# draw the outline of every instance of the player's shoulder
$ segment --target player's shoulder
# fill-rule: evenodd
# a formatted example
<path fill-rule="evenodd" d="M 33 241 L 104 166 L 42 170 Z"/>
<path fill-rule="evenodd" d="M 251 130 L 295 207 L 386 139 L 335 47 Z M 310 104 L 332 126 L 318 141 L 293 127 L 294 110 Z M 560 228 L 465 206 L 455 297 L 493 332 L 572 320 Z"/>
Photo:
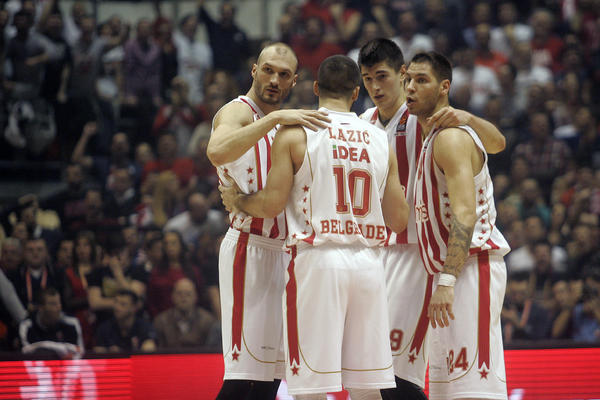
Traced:
<path fill-rule="evenodd" d="M 460 127 L 456 127 L 446 128 L 439 131 L 434 139 L 435 148 L 443 150 L 445 152 L 457 152 L 461 153 L 468 150 L 472 147 L 476 146 L 472 136 L 467 127 L 462 126 Z"/>
<path fill-rule="evenodd" d="M 377 107 L 373 107 L 366 109 L 363 113 L 359 115 L 359 118 L 366 121 L 370 121 L 370 120 L 377 109 Z"/>
<path fill-rule="evenodd" d="M 227 121 L 246 121 L 251 122 L 254 120 L 254 116 L 255 112 L 250 105 L 244 102 L 235 99 L 221 107 L 215 115 L 215 123 L 221 123 Z"/>

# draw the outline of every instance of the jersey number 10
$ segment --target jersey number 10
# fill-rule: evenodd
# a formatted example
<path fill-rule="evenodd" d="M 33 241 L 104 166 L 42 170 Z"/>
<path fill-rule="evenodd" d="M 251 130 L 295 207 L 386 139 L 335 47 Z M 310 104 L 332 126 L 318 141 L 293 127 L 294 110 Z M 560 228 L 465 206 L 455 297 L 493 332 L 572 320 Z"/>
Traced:
<path fill-rule="evenodd" d="M 352 169 L 347 175 L 347 183 L 346 182 L 346 175 L 344 166 L 333 166 L 333 172 L 336 182 L 336 193 L 337 197 L 336 206 L 336 212 L 339 214 L 345 214 L 349 212 L 350 206 L 346 197 L 346 188 L 347 184 L 349 189 L 352 206 L 352 215 L 359 217 L 363 217 L 369 214 L 370 210 L 371 186 L 371 176 L 368 171 L 361 169 Z"/>

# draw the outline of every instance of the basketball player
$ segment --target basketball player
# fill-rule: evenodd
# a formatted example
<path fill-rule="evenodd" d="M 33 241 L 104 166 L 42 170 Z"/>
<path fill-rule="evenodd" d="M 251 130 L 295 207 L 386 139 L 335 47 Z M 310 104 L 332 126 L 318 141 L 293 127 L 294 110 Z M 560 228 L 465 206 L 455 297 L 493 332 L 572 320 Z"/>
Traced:
<path fill-rule="evenodd" d="M 418 163 L 416 182 L 414 188 L 416 221 L 420 253 L 427 271 L 435 275 L 436 287 L 430 300 L 427 314 L 431 323 L 430 382 L 430 399 L 507 399 L 500 318 L 506 282 L 506 270 L 503 257 L 509 250 L 509 246 L 495 225 L 496 212 L 493 197 L 493 188 L 487 165 L 487 155 L 480 139 L 472 126 L 465 125 L 455 128 L 433 129 L 427 119 L 447 104 L 452 75 L 450 62 L 439 53 L 429 52 L 415 55 L 406 72 L 405 86 L 408 110 L 416 115 L 425 135 Z"/>
<path fill-rule="evenodd" d="M 222 314 L 223 351 L 225 366 L 224 384 L 217 399 L 275 399 L 279 381 L 274 377 L 283 378 L 282 326 L 282 299 L 285 281 L 284 273 L 290 257 L 281 249 L 286 235 L 284 218 L 280 215 L 267 219 L 249 217 L 243 214 L 230 213 L 231 227 L 221 245 L 219 257 L 220 294 Z M 296 81 L 297 57 L 286 44 L 277 43 L 264 49 L 252 69 L 253 84 L 246 96 L 240 96 L 224 106 L 215 116 L 207 153 L 210 160 L 217 168 L 220 178 L 230 177 L 247 193 L 262 189 L 271 163 L 270 150 L 277 125 L 301 124 L 313 128 L 321 127 L 330 120 L 322 113 L 316 111 L 278 110 Z M 276 374 L 277 361 L 281 372 Z"/>
<path fill-rule="evenodd" d="M 385 130 L 390 144 L 397 157 L 401 184 L 408 189 L 406 196 L 410 207 L 408 228 L 398 236 L 389 231 L 383 251 L 388 297 L 390 328 L 390 339 L 397 385 L 396 389 L 382 390 L 382 397 L 386 400 L 419 400 L 427 398 L 423 391 L 429 352 L 427 307 L 432 291 L 433 275 L 427 273 L 422 263 L 417 243 L 415 216 L 413 209 L 413 190 L 417 161 L 422 141 L 421 127 L 416 117 L 409 114 L 405 101 L 403 82 L 405 67 L 401 50 L 393 41 L 386 39 L 374 39 L 364 45 L 359 52 L 359 63 L 364 84 L 375 106 L 365 111 L 361 117 Z M 445 127 L 472 123 L 479 132 L 488 152 L 498 152 L 504 149 L 504 137 L 491 123 L 474 116 L 465 111 L 444 107 L 433 116 L 430 123 Z M 409 309 L 405 304 L 412 304 Z"/>
<path fill-rule="evenodd" d="M 352 399 L 380 399 L 379 388 L 395 387 L 388 334 L 387 307 L 384 276 L 379 244 L 386 238 L 386 224 L 397 233 L 407 226 L 408 208 L 399 180 L 396 160 L 388 145 L 385 133 L 348 111 L 359 94 L 360 72 L 356 64 L 348 57 L 337 55 L 328 58 L 321 64 L 314 90 L 319 97 L 320 109 L 327 112 L 332 121 L 326 129 L 314 130 L 298 127 L 284 127 L 278 133 L 272 147 L 272 166 L 265 189 L 251 195 L 238 194 L 234 189 L 222 189 L 224 202 L 231 209 L 239 209 L 251 215 L 268 218 L 278 214 L 285 207 L 288 230 L 287 245 L 293 255 L 288 270 L 284 307 L 286 314 L 286 376 L 290 394 L 297 395 L 295 399 L 326 399 L 326 392 L 342 390 L 342 383 L 350 392 Z"/>

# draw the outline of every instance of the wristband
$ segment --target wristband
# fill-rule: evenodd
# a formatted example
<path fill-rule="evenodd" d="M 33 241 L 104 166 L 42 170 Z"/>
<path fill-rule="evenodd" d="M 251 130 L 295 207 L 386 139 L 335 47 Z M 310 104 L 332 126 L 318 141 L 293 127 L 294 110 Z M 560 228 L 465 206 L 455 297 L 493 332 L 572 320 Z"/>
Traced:
<path fill-rule="evenodd" d="M 450 287 L 454 287 L 457 278 L 454 275 L 446 273 L 441 273 L 439 277 L 438 284 L 438 285 Z"/>

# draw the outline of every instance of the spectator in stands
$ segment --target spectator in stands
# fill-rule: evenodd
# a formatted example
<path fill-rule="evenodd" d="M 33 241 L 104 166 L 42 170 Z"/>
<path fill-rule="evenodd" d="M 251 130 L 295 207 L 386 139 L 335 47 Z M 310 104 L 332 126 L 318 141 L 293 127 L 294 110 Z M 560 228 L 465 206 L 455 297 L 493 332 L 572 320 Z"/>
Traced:
<path fill-rule="evenodd" d="M 161 263 L 164 257 L 163 242 L 163 237 L 161 233 L 160 236 L 147 237 L 144 241 L 144 249 L 145 259 L 143 265 L 143 269 L 149 276 L 153 270 Z"/>
<path fill-rule="evenodd" d="M 553 301 L 550 309 L 552 322 L 551 333 L 551 339 L 567 339 L 572 336 L 573 312 L 576 301 L 572 296 L 567 276 L 563 275 L 555 277 L 552 287 Z"/>
<path fill-rule="evenodd" d="M 83 20 L 87 13 L 86 7 L 86 3 L 82 0 L 77 0 L 72 3 L 70 15 L 65 17 L 64 32 L 65 39 L 72 47 L 77 41 L 80 38 Z"/>
<path fill-rule="evenodd" d="M 476 48 L 477 43 L 476 34 L 476 27 L 481 24 L 490 24 L 492 21 L 492 12 L 490 3 L 486 1 L 476 1 L 474 5 L 470 9 L 470 20 L 467 28 L 463 29 L 462 33 L 466 45 L 471 48 Z"/>
<path fill-rule="evenodd" d="M 533 35 L 531 27 L 518 21 L 520 20 L 516 5 L 510 0 L 503 0 L 498 5 L 498 16 L 499 26 L 492 29 L 490 41 L 490 49 L 501 53 L 507 57 L 511 57 L 514 45 L 520 42 L 529 42 Z"/>
<path fill-rule="evenodd" d="M 25 223 L 30 238 L 39 238 L 44 239 L 49 251 L 53 254 L 55 251 L 61 237 L 61 233 L 59 227 L 60 222 L 56 214 L 52 211 L 50 216 L 46 220 L 41 216 L 42 212 L 39 208 L 37 197 L 34 195 L 26 195 L 19 198 L 20 207 L 19 216 L 19 220 Z"/>
<path fill-rule="evenodd" d="M 453 68 L 452 75 L 451 97 L 465 88 L 470 88 L 470 100 L 468 104 L 470 110 L 478 114 L 482 113 L 487 101 L 490 96 L 500 94 L 500 86 L 493 70 L 485 66 L 476 64 L 475 61 L 475 50 L 468 48 L 464 48 L 459 53 L 461 62 Z"/>
<path fill-rule="evenodd" d="M 400 47 L 405 60 L 411 60 L 416 53 L 421 52 L 425 52 L 433 50 L 433 41 L 429 35 L 423 34 L 417 32 L 418 26 L 415 13 L 411 10 L 407 10 L 399 14 L 397 27 L 398 31 L 398 36 L 395 36 L 392 40 Z"/>
<path fill-rule="evenodd" d="M 189 96 L 189 85 L 183 77 L 178 76 L 172 80 L 170 90 L 170 102 L 161 106 L 155 118 L 152 130 L 153 136 L 159 136 L 160 133 L 166 131 L 171 132 L 175 135 L 178 146 L 177 152 L 179 156 L 185 156 L 189 154 L 188 149 L 188 144 L 195 128 L 204 118 L 200 108 L 191 104 Z"/>
<path fill-rule="evenodd" d="M 172 218 L 164 225 L 164 232 L 173 231 L 178 231 L 187 247 L 192 247 L 195 243 L 201 234 L 207 231 L 217 231 L 224 219 L 223 214 L 219 211 L 210 209 L 206 196 L 198 192 L 194 192 L 187 197 L 186 206 L 186 210 Z"/>
<path fill-rule="evenodd" d="M 481 23 L 477 25 L 476 24 L 474 33 L 476 56 L 475 63 L 489 68 L 497 73 L 500 66 L 505 64 L 508 62 L 508 58 L 504 54 L 490 49 L 490 36 L 491 26 L 487 23 Z"/>
<path fill-rule="evenodd" d="M 154 317 L 172 306 L 171 295 L 175 282 L 182 278 L 187 278 L 194 282 L 200 294 L 201 304 L 205 304 L 204 281 L 197 266 L 193 265 L 189 262 L 186 246 L 178 232 L 172 231 L 165 233 L 163 241 L 164 255 L 163 260 L 152 271 L 148 283 L 147 309 L 152 317 Z"/>
<path fill-rule="evenodd" d="M 54 264 L 56 268 L 65 271 L 73 266 L 73 260 L 74 244 L 73 240 L 64 238 L 59 241 Z"/>
<path fill-rule="evenodd" d="M 63 359 L 80 358 L 84 352 L 84 344 L 79 321 L 75 318 L 67 316 L 62 313 L 61 298 L 60 294 L 54 287 L 47 287 L 39 293 L 39 304 L 36 313 L 29 318 L 21 322 L 19 329 L 22 350 L 24 354 L 49 355 Z"/>
<path fill-rule="evenodd" d="M 530 24 L 533 30 L 533 36 L 531 42 L 531 46 L 533 51 L 532 58 L 533 64 L 548 68 L 555 72 L 559 71 L 561 67 L 560 58 L 564 44 L 563 40 L 553 33 L 554 23 L 554 17 L 550 11 L 546 9 L 537 9 L 530 18 Z"/>
<path fill-rule="evenodd" d="M 0 270 L 8 274 L 12 271 L 17 270 L 22 261 L 23 257 L 23 252 L 21 242 L 17 239 L 13 237 L 5 238 L 2 244 L 2 248 L 0 258 Z"/>
<path fill-rule="evenodd" d="M 514 54 L 511 58 L 511 62 L 516 68 L 517 72 L 515 78 L 515 87 L 517 95 L 520 101 L 516 103 L 518 110 L 525 110 L 526 102 L 531 86 L 535 84 L 546 85 L 552 82 L 553 78 L 551 70 L 541 65 L 536 65 L 532 63 L 532 50 L 530 42 L 518 42 L 514 47 Z"/>
<path fill-rule="evenodd" d="M 79 164 L 73 163 L 66 166 L 64 173 L 63 183 L 66 183 L 66 187 L 54 195 L 46 199 L 43 203 L 45 207 L 56 211 L 58 215 L 64 230 L 69 230 L 72 224 L 83 219 L 85 209 L 84 200 L 85 196 L 84 179 L 84 173 L 82 168 Z"/>
<path fill-rule="evenodd" d="M 529 277 L 527 273 L 517 272 L 510 275 L 508 280 L 506 298 L 501 314 L 503 329 L 504 343 L 510 343 L 515 340 L 537 340 L 547 338 L 550 330 L 550 320 L 547 311 L 531 298 L 528 289 L 528 281 Z"/>
<path fill-rule="evenodd" d="M 220 19 L 217 23 L 209 14 L 204 7 L 205 0 L 197 0 L 198 12 L 198 21 L 204 24 L 208 34 L 210 46 L 212 50 L 213 58 L 213 65 L 215 69 L 224 70 L 234 74 L 238 72 L 243 63 L 250 55 L 250 47 L 245 32 L 240 29 L 235 23 L 235 6 L 229 1 L 225 1 L 221 4 L 220 15 Z"/>
<path fill-rule="evenodd" d="M 127 225 L 122 228 L 121 233 L 123 237 L 128 253 L 130 256 L 131 262 L 134 266 L 143 265 L 146 257 L 140 245 L 140 238 L 138 230 L 136 226 L 132 225 Z"/>
<path fill-rule="evenodd" d="M 9 340 L 15 335 L 17 326 L 21 321 L 27 317 L 27 311 L 23 306 L 19 298 L 13 285 L 2 270 L 0 270 L 0 348 L 6 347 L 10 347 Z"/>
<path fill-rule="evenodd" d="M 117 218 L 122 217 L 127 218 L 133 214 L 139 201 L 139 197 L 134 185 L 134 178 L 131 174 L 130 170 L 125 168 L 120 168 L 112 170 L 111 177 L 111 182 L 105 195 L 105 203 L 106 215 L 112 218 Z"/>
<path fill-rule="evenodd" d="M 316 78 L 319 65 L 326 58 L 332 55 L 345 53 L 341 47 L 335 44 L 323 41 L 324 29 L 324 23 L 319 17 L 310 17 L 305 20 L 304 25 L 304 35 L 294 38 L 291 45 L 299 61 L 299 67 L 309 69 L 312 73 L 314 78 Z"/>
<path fill-rule="evenodd" d="M 157 17 L 153 24 L 153 38 L 160 51 L 161 67 L 160 73 L 161 91 L 161 95 L 164 100 L 168 97 L 167 92 L 171 81 L 178 73 L 178 51 L 173 40 L 173 31 L 172 22 L 168 19 L 161 15 L 160 9 L 158 8 Z M 160 8 L 160 3 L 156 1 L 155 6 Z"/>
<path fill-rule="evenodd" d="M 516 146 L 513 157 L 523 157 L 527 160 L 529 167 L 530 175 L 538 180 L 542 188 L 550 189 L 552 180 L 566 171 L 568 164 L 571 159 L 571 153 L 568 147 L 562 142 L 555 139 L 551 136 L 549 116 L 542 112 L 538 112 L 530 116 L 529 130 L 531 135 L 531 139 Z"/>
<path fill-rule="evenodd" d="M 148 142 L 142 142 L 137 145 L 135 149 L 135 161 L 137 171 L 143 171 L 146 164 L 147 163 L 155 160 L 154 152 L 152 148 Z"/>
<path fill-rule="evenodd" d="M 547 206 L 540 190 L 538 182 L 532 178 L 527 178 L 520 183 L 518 195 L 514 197 L 514 202 L 518 209 L 521 218 L 525 218 L 532 215 L 536 215 L 540 217 L 545 226 L 549 226 L 551 218 L 551 211 L 548 206 Z"/>
<path fill-rule="evenodd" d="M 190 180 L 194 175 L 193 166 L 193 162 L 191 159 L 183 157 L 177 157 L 177 151 L 178 147 L 177 140 L 174 134 L 169 132 L 166 132 L 161 134 L 158 140 L 158 159 L 155 161 L 146 163 L 144 167 L 143 179 L 145 179 L 149 173 L 158 173 L 169 170 L 176 174 L 181 184 L 185 186 L 189 184 Z"/>
<path fill-rule="evenodd" d="M 158 348 L 178 348 L 208 345 L 216 345 L 221 342 L 219 321 L 210 313 L 196 304 L 198 299 L 195 284 L 187 278 L 182 278 L 175 283 L 172 294 L 173 307 L 157 315 L 153 322 L 157 335 Z"/>
<path fill-rule="evenodd" d="M 155 179 L 151 179 L 154 181 L 151 199 L 151 203 L 147 205 L 145 210 L 140 210 L 141 213 L 147 213 L 151 215 L 149 219 L 153 225 L 162 228 L 170 218 L 177 214 L 181 210 L 180 203 L 180 196 L 182 192 L 176 175 L 171 171 L 165 171 L 157 175 L 152 173 Z"/>
<path fill-rule="evenodd" d="M 316 17 L 322 20 L 326 28 L 325 35 L 325 41 L 335 43 L 346 46 L 353 40 L 361 27 L 362 17 L 360 13 L 352 7 L 348 6 L 349 1 L 345 0 L 338 0 L 334 1 L 324 0 L 307 0 L 301 7 L 301 15 L 304 20 L 309 18 Z"/>
<path fill-rule="evenodd" d="M 360 50 L 360 48 L 368 42 L 378 37 L 383 37 L 381 30 L 377 23 L 369 21 L 362 24 L 360 34 L 357 39 L 354 47 L 346 55 L 351 58 L 357 63 Z M 298 90 L 297 86 L 292 95 Z"/>
<path fill-rule="evenodd" d="M 35 304 L 37 297 L 42 290 L 48 287 L 54 287 L 61 295 L 62 301 L 68 301 L 65 297 L 65 289 L 66 281 L 64 272 L 53 267 L 49 262 L 49 258 L 46 244 L 44 240 L 40 238 L 31 238 L 25 242 L 24 249 L 24 259 L 19 269 L 14 271 L 8 276 L 16 290 L 22 304 L 32 313 L 35 309 Z"/>
<path fill-rule="evenodd" d="M 99 243 L 103 245 L 110 236 L 112 232 L 120 228 L 119 220 L 107 217 L 104 211 L 104 202 L 101 189 L 95 188 L 88 188 L 86 192 L 84 200 L 84 218 L 71 224 L 69 233 L 74 234 L 81 230 L 89 230 L 93 232 Z"/>
<path fill-rule="evenodd" d="M 463 18 L 460 17 L 459 3 L 446 2 L 442 0 L 427 0 L 425 3 L 425 8 L 423 12 L 424 16 L 422 21 L 423 31 L 428 32 L 432 30 L 437 30 L 441 31 L 448 41 L 448 49 L 455 49 L 464 46 L 464 40 L 462 34 Z"/>
<path fill-rule="evenodd" d="M 583 106 L 577 110 L 573 121 L 573 125 L 577 133 L 578 141 L 575 151 L 575 159 L 584 165 L 588 165 L 592 167 L 596 170 L 600 170 L 600 125 L 597 124 L 598 118 L 592 112 L 590 106 Z"/>
<path fill-rule="evenodd" d="M 196 243 L 192 260 L 194 264 L 198 266 L 205 281 L 206 292 L 210 309 L 217 318 L 221 318 L 221 313 L 219 289 L 219 270 L 218 266 L 219 252 L 221 242 L 227 229 L 227 224 L 223 224 L 222 228 L 215 230 L 207 231 L 200 235 Z"/>
<path fill-rule="evenodd" d="M 593 227 L 586 223 L 577 223 L 573 228 L 571 235 L 571 239 L 566 245 L 569 261 L 569 273 L 571 277 L 581 277 L 586 266 L 590 264 L 593 265 L 597 258 L 596 256 L 599 254 L 597 238 L 593 234 Z"/>
<path fill-rule="evenodd" d="M 107 244 L 101 265 L 94 269 L 87 275 L 88 287 L 88 301 L 91 310 L 95 312 L 97 321 L 100 323 L 107 320 L 114 309 L 116 302 L 115 295 L 120 290 L 127 290 L 135 293 L 138 298 L 144 298 L 148 281 L 148 276 L 145 271 L 141 267 L 133 265 L 123 237 L 119 232 L 114 232 L 109 243 Z"/>
<path fill-rule="evenodd" d="M 137 314 L 139 307 L 139 298 L 134 292 L 126 289 L 122 289 L 116 292 L 114 299 L 113 316 L 101 324 L 96 333 L 96 344 L 93 350 L 98 353 L 132 351 L 152 352 L 156 350 L 156 335 L 152 324 Z"/>
<path fill-rule="evenodd" d="M 173 39 L 177 50 L 178 74 L 188 84 L 189 90 L 189 98 L 191 103 L 196 105 L 203 100 L 204 81 L 207 73 L 213 66 L 213 52 L 207 44 L 196 39 L 198 24 L 198 17 L 192 14 L 188 14 L 181 19 L 179 25 L 179 30 L 175 32 Z M 171 85 L 173 78 L 164 84 Z"/>
<path fill-rule="evenodd" d="M 573 312 L 573 334 L 572 338 L 577 341 L 596 342 L 600 341 L 600 273 L 597 267 L 595 269 L 586 272 L 585 283 L 583 290 L 582 302 L 576 305 Z"/>
<path fill-rule="evenodd" d="M 533 299 L 534 299 L 546 308 L 548 308 L 552 298 L 552 286 L 554 279 L 557 274 L 553 268 L 552 261 L 552 246 L 546 240 L 542 240 L 535 243 L 532 247 L 533 251 L 534 267 L 530 274 L 529 281 L 529 286 L 528 290 Z"/>

